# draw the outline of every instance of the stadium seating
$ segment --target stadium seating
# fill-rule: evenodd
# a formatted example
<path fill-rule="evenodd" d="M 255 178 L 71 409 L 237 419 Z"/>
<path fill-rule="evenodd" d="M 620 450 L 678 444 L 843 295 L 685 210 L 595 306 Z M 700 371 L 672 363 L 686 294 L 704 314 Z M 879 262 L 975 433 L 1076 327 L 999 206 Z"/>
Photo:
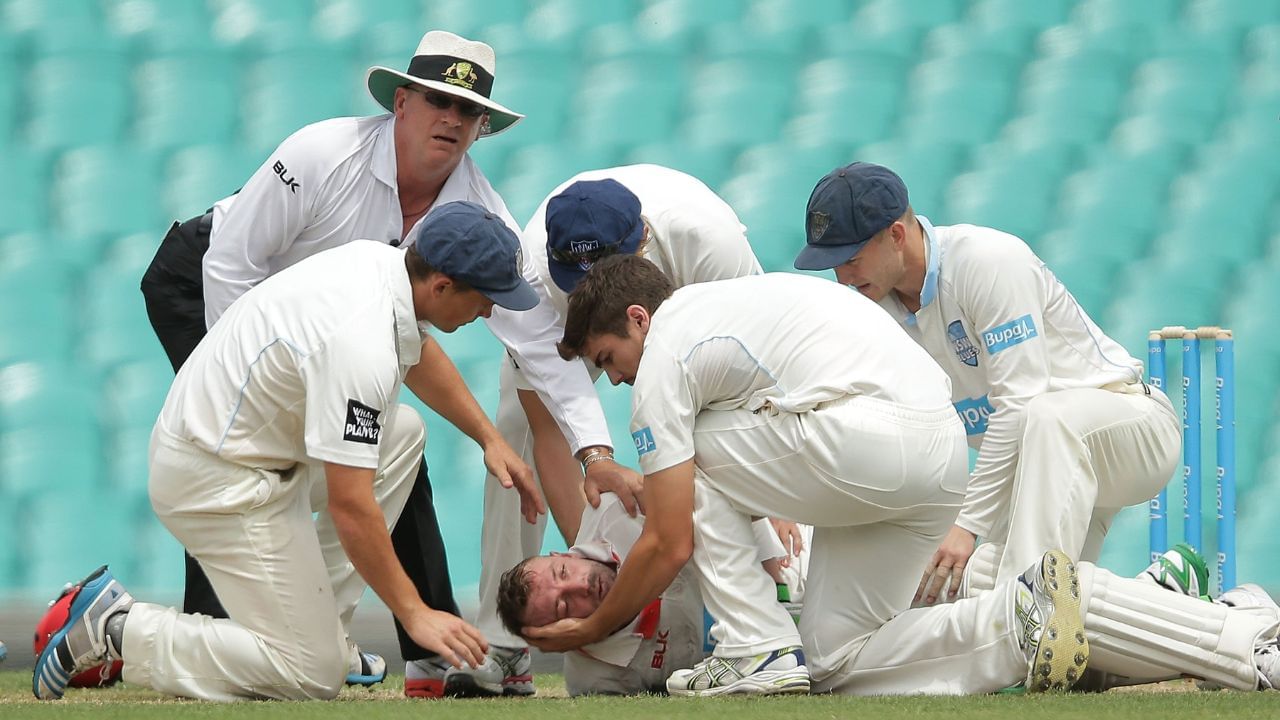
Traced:
<path fill-rule="evenodd" d="M 522 225 L 550 190 L 581 170 L 652 161 L 691 172 L 723 195 L 737 211 L 766 270 L 787 270 L 801 242 L 806 197 L 822 173 L 854 159 L 885 163 L 905 177 L 914 207 L 936 223 L 983 222 L 1023 237 L 1109 334 L 1143 357 L 1147 329 L 1168 324 L 1224 323 L 1237 333 L 1241 575 L 1280 584 L 1280 572 L 1262 559 L 1275 538 L 1280 396 L 1280 335 L 1270 328 L 1268 310 L 1280 304 L 1280 142 L 1280 3 L 1263 0 L 619 0 L 0 0 L 0 288 L 0 543 L 54 532 L 68 548 L 83 548 L 91 536 L 120 548 L 116 561 L 154 588 L 176 588 L 181 558 L 144 501 L 148 431 L 173 375 L 148 324 L 137 282 L 170 222 L 195 215 L 243 185 L 278 143 L 305 123 L 334 116 L 382 112 L 365 91 L 364 73 L 372 63 L 403 68 L 426 28 L 445 28 L 492 43 L 499 53 L 495 98 L 529 117 L 510 132 L 474 144 L 472 154 Z M 432 415 L 428 454 L 457 579 L 464 586 L 478 575 L 479 461 L 475 445 Z M 441 339 L 487 410 L 494 410 L 500 347 L 480 324 Z M 1103 560 L 1124 573 L 1145 564 L 1146 522 L 1140 507 L 1117 517 Z M 43 589 L 84 572 L 75 562 L 36 565 L 0 550 L 0 588 Z M 606 409 L 616 434 L 625 428 L 629 394 L 604 387 Z M 40 516 L 49 490 L 76 497 L 65 518 Z M 122 511 L 108 523 L 91 512 L 108 502 Z"/>

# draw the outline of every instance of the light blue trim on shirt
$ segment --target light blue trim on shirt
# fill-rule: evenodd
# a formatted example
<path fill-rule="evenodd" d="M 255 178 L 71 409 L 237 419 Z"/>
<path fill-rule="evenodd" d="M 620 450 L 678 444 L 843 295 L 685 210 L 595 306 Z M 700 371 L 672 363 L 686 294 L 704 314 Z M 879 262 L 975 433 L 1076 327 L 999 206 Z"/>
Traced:
<path fill-rule="evenodd" d="M 266 352 L 277 343 L 283 344 L 304 359 L 309 356 L 286 339 L 278 337 L 263 347 L 247 369 L 246 376 L 240 388 L 236 404 L 232 414 L 227 423 L 214 451 L 216 455 L 220 453 L 241 406 L 246 389 L 251 379 L 253 368 Z"/>
<path fill-rule="evenodd" d="M 917 219 L 922 226 L 927 247 L 927 260 L 926 273 L 920 297 L 920 309 L 925 308 L 936 299 L 938 280 L 940 272 L 940 262 L 941 250 L 932 225 L 926 217 L 917 214 Z M 917 322 L 916 313 L 908 313 L 905 319 L 906 325 L 915 326 Z"/>
<path fill-rule="evenodd" d="M 764 366 L 762 362 L 751 353 L 740 339 L 734 336 L 714 336 L 700 341 L 694 345 L 682 360 L 687 363 L 694 353 L 704 344 L 715 340 L 728 339 L 737 343 L 746 356 L 752 360 L 760 370 L 764 372 L 769 379 L 776 385 L 778 385 L 778 379 Z"/>

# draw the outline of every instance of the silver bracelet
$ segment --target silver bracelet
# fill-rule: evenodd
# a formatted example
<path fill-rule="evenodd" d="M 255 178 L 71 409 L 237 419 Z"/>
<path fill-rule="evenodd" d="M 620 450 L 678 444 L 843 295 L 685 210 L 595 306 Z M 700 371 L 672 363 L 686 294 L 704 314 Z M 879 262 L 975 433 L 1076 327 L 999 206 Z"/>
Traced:
<path fill-rule="evenodd" d="M 592 450 L 580 461 L 583 469 L 584 473 L 591 464 L 607 460 L 613 460 L 613 456 L 611 452 L 607 450 Z"/>

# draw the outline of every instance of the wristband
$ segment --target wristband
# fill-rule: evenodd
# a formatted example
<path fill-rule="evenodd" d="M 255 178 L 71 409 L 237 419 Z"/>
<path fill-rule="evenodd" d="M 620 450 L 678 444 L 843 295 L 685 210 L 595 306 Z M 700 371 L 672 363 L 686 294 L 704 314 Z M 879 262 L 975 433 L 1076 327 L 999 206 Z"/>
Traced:
<path fill-rule="evenodd" d="M 581 461 L 582 469 L 583 467 L 584 473 L 591 464 L 607 460 L 613 460 L 613 456 L 611 451 L 607 449 L 593 449 L 584 456 Z"/>

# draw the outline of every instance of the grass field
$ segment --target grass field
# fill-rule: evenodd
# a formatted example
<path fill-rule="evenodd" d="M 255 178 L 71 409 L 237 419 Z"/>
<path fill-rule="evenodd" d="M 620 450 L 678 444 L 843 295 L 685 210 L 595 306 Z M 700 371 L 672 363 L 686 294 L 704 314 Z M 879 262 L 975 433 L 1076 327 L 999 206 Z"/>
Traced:
<path fill-rule="evenodd" d="M 828 718 L 911 718 L 1039 720 L 1043 718 L 1088 718 L 1094 720 L 1141 718 L 1163 720 L 1225 718 L 1232 720 L 1280 717 L 1280 692 L 1199 692 L 1186 682 L 1096 695 L 1021 696 L 1003 695 L 957 698 L 856 698 L 831 696 L 695 699 L 655 697 L 567 699 L 559 676 L 538 675 L 538 698 L 518 700 L 462 700 L 408 701 L 401 695 L 402 677 L 394 676 L 375 690 L 345 690 L 336 703 L 259 702 L 227 705 L 170 699 L 150 691 L 120 686 L 105 690 L 71 691 L 63 701 L 40 703 L 31 698 L 29 672 L 0 671 L 0 719 L 38 718 L 280 718 L 341 718 L 345 720 L 376 720 L 448 715 L 449 720 L 476 720 L 518 717 L 522 720 L 571 720 L 582 718 L 617 720 L 652 720 L 656 718 L 696 718 L 700 720 L 822 720 Z"/>

